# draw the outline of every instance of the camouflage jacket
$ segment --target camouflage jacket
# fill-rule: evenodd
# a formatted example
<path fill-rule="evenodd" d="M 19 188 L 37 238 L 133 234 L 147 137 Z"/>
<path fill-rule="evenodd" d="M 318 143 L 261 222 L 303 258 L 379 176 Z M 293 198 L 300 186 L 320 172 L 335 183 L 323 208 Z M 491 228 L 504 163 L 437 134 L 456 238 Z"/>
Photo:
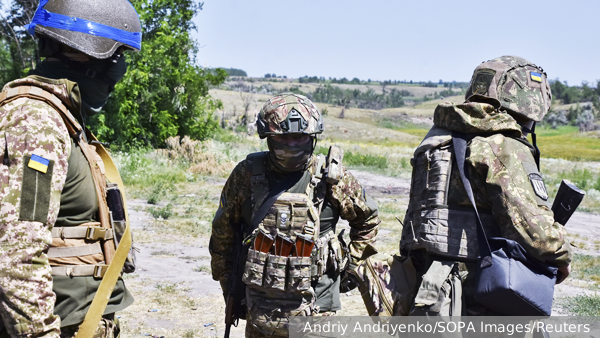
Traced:
<path fill-rule="evenodd" d="M 434 125 L 415 152 L 415 158 L 420 154 L 444 144 L 450 144 L 452 131 L 481 135 L 473 138 L 468 145 L 465 169 L 469 171 L 471 183 L 476 203 L 480 212 L 490 213 L 498 226 L 501 236 L 518 242 L 532 255 L 542 261 L 561 266 L 569 264 L 572 258 L 570 245 L 566 238 L 566 230 L 562 225 L 554 221 L 553 213 L 547 200 L 538 196 L 531 183 L 529 174 L 537 171 L 532 146 L 522 134 L 520 125 L 509 115 L 498 111 L 491 105 L 483 103 L 470 103 L 458 104 L 444 103 L 437 107 L 434 114 Z M 473 209 L 466 192 L 457 169 L 453 169 L 448 190 L 448 205 Z"/>
<path fill-rule="evenodd" d="M 91 276 L 74 277 L 64 276 L 52 276 L 47 251 L 52 241 L 51 231 L 54 225 L 69 226 L 85 222 L 85 218 L 96 217 L 98 204 L 89 166 L 84 158 L 79 167 L 71 166 L 73 157 L 83 158 L 77 143 L 72 141 L 62 117 L 50 104 L 33 98 L 21 97 L 0 107 L 0 225 L 0 272 L 0 298 L 0 313 L 8 332 L 12 336 L 59 337 L 59 326 L 77 324 L 81 322 L 100 282 Z M 24 86 L 38 87 L 55 95 L 76 117 L 80 117 L 80 95 L 76 83 L 64 79 L 54 80 L 31 76 L 7 84 L 3 90 Z M 110 313 L 131 303 L 131 298 L 121 279 L 115 287 L 106 313 Z M 47 172 L 43 175 L 38 174 L 40 167 L 32 170 L 31 158 L 35 155 L 47 161 L 41 169 Z M 83 172 L 74 172 L 78 167 Z M 90 184 L 82 186 L 82 181 Z"/>
<path fill-rule="evenodd" d="M 335 209 L 333 223 L 337 222 L 337 215 L 343 219 L 348 221 L 350 225 L 350 253 L 353 261 L 359 260 L 366 245 L 375 241 L 380 221 L 376 203 L 371 197 L 367 195 L 360 183 L 350 172 L 343 168 L 343 173 L 338 183 L 334 185 L 327 184 L 325 206 L 321 214 L 321 229 L 327 219 L 331 219 L 331 215 L 326 215 L 328 209 Z M 238 164 L 231 174 L 223 189 L 220 204 L 212 224 L 212 232 L 210 244 L 212 276 L 215 280 L 219 280 L 223 283 L 230 273 L 233 263 L 234 233 L 231 224 L 238 224 L 244 216 L 244 207 L 251 195 L 251 181 L 252 169 L 250 161 L 244 160 Z M 282 180 L 285 174 L 278 172 L 267 160 L 266 175 Z M 309 169 L 313 174 L 316 170 L 317 164 L 313 155 Z M 326 233 L 321 232 L 321 236 Z"/>

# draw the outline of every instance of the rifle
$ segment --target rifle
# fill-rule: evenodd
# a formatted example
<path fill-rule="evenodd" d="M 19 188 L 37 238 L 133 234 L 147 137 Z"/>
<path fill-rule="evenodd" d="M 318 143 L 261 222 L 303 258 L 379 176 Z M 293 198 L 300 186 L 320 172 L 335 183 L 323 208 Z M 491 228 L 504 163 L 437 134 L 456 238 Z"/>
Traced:
<path fill-rule="evenodd" d="M 586 192 L 577 187 L 570 181 L 563 179 L 560 186 L 555 199 L 551 208 L 554 213 L 554 217 L 555 221 L 563 225 L 565 225 L 573 214 L 581 202 L 586 193 Z"/>
<path fill-rule="evenodd" d="M 227 297 L 226 306 L 225 324 L 226 324 L 224 337 L 229 338 L 231 325 L 237 326 L 240 318 L 245 318 L 245 309 L 241 303 L 244 296 L 245 286 L 242 281 L 241 272 L 244 272 L 239 266 L 245 262 L 241 262 L 245 255 L 243 255 L 243 238 L 244 224 L 241 223 L 238 230 L 234 227 L 234 239 L 235 243 L 234 252 L 234 262 L 231 275 L 229 292 Z"/>

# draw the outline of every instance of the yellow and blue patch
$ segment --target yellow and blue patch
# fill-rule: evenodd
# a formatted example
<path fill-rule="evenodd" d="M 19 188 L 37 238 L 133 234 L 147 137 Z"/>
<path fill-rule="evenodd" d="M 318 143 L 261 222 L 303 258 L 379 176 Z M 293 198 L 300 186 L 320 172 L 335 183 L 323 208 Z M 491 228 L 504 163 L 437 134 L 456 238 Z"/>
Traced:
<path fill-rule="evenodd" d="M 40 156 L 32 154 L 29 163 L 28 162 L 28 167 L 43 173 L 45 174 L 47 171 L 50 160 L 44 158 Z"/>
<path fill-rule="evenodd" d="M 541 83 L 542 81 L 542 74 L 540 73 L 535 72 L 531 72 L 530 74 L 531 78 L 533 81 Z"/>

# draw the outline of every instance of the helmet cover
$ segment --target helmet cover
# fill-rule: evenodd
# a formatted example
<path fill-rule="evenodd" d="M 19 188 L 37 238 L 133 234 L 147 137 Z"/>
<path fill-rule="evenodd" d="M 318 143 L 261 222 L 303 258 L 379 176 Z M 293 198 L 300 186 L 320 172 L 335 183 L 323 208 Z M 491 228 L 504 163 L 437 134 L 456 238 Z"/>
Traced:
<path fill-rule="evenodd" d="M 552 97 L 546 74 L 543 69 L 523 58 L 514 56 L 503 56 L 480 64 L 475 70 L 465 97 L 468 101 L 490 101 L 514 116 L 538 122 L 541 121 L 550 108 Z"/>
<path fill-rule="evenodd" d="M 257 129 L 260 139 L 264 138 L 270 135 L 293 134 L 304 134 L 313 135 L 322 133 L 324 129 L 322 115 L 312 101 L 306 97 L 298 94 L 289 93 L 285 93 L 276 96 L 268 100 L 262 108 L 257 118 Z"/>
<path fill-rule="evenodd" d="M 140 51 L 141 47 L 141 26 L 137 12 L 128 0 L 41 0 L 32 20 L 27 28 L 30 33 L 48 37 L 98 59 L 105 59 L 111 57 L 119 47 L 123 46 L 127 48 Z"/>

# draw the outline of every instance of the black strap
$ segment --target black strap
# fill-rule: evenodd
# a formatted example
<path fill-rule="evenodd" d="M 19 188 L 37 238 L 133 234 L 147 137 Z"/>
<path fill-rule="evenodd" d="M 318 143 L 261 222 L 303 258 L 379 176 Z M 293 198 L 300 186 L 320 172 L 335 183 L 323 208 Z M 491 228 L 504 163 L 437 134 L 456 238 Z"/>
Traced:
<path fill-rule="evenodd" d="M 298 171 L 289 174 L 272 189 L 271 190 L 261 206 L 257 210 L 254 214 L 252 218 L 251 223 L 252 230 L 257 228 L 259 224 L 264 218 L 272 206 L 282 193 L 286 191 L 299 181 L 303 175 L 303 171 Z"/>
<path fill-rule="evenodd" d="M 534 122 L 532 128 L 530 129 L 524 126 L 521 126 L 523 131 L 524 131 L 531 134 L 533 146 L 535 150 L 534 158 L 539 172 L 540 168 L 540 151 L 538 147 L 537 146 L 536 136 L 535 132 L 536 122 Z"/>
<path fill-rule="evenodd" d="M 8 151 L 7 146 L 7 142 L 5 142 L 5 146 L 3 159 L 3 163 L 5 166 L 9 166 L 10 164 L 10 160 Z"/>
<path fill-rule="evenodd" d="M 463 133 L 453 131 L 452 136 L 455 156 L 458 169 L 467 194 L 474 208 L 478 225 L 477 228 L 477 234 L 481 260 L 481 268 L 487 267 L 492 265 L 491 250 L 476 206 L 470 181 L 465 170 L 467 144 L 468 140 L 474 137 L 470 137 Z"/>

